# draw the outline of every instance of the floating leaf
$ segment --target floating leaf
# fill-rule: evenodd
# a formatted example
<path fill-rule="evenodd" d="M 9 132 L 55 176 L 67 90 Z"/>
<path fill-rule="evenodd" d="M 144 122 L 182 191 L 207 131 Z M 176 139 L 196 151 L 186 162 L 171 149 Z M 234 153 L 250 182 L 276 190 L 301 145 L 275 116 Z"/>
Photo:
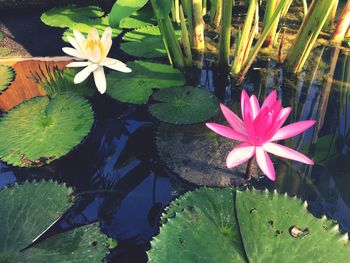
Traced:
<path fill-rule="evenodd" d="M 61 234 L 51 237 L 39 244 L 23 252 L 19 251 L 30 244 L 32 240 L 42 233 L 46 228 L 69 208 L 70 204 L 70 197 L 71 189 L 63 185 L 59 185 L 54 182 L 34 182 L 32 183 L 26 183 L 9 188 L 0 191 L 0 201 L 1 199 L 0 211 L 1 215 L 0 220 L 1 225 L 0 258 L 0 262 L 26 262 L 30 263 L 53 262 L 82 262 L 87 260 L 90 262 L 98 262 L 102 260 L 106 253 L 106 237 L 99 232 L 98 226 L 92 225 L 80 228 Z"/>
<path fill-rule="evenodd" d="M 15 76 L 15 72 L 12 67 L 5 65 L 0 65 L 0 92 L 4 91 L 10 85 L 12 81 L 14 81 Z"/>
<path fill-rule="evenodd" d="M 62 94 L 50 99 L 47 97 L 38 97 L 24 103 L 13 109 L 0 119 L 0 135 L 1 139 L 0 150 L 0 159 L 15 166 L 27 167 L 34 166 L 41 166 L 51 162 L 59 158 L 67 153 L 74 147 L 79 144 L 84 137 L 89 133 L 93 123 L 93 113 L 90 104 L 83 98 L 69 94 Z"/>
<path fill-rule="evenodd" d="M 150 58 L 155 58 L 167 56 L 167 54 L 161 34 L 158 26 L 148 26 L 146 27 L 139 28 L 125 34 L 123 40 L 128 42 L 122 43 L 120 47 L 127 54 L 139 57 Z M 180 30 L 175 30 L 176 35 L 180 36 L 181 32 Z"/>
<path fill-rule="evenodd" d="M 149 106 L 150 113 L 161 121 L 177 124 L 190 124 L 202 122 L 212 117 L 217 114 L 219 103 L 218 99 L 211 93 L 203 89 L 193 87 L 185 86 L 183 87 L 176 87 L 159 91 L 152 96 L 152 99 L 156 102 Z"/>
<path fill-rule="evenodd" d="M 348 236 L 340 233 L 336 224 L 324 217 L 320 219 L 315 218 L 306 208 L 306 207 L 300 200 L 273 192 L 252 190 L 253 191 L 238 192 L 236 202 L 237 216 L 245 250 L 250 262 L 281 262 L 281 258 L 285 262 L 348 262 L 350 255 L 350 247 L 348 243 Z M 294 237 L 292 231 L 295 227 L 304 233 L 298 237 Z"/>
<path fill-rule="evenodd" d="M 3 38 L 5 37 L 5 35 L 1 30 L 0 33 L 0 41 L 4 39 Z"/>
<path fill-rule="evenodd" d="M 138 104 L 146 104 L 152 93 L 152 89 L 158 89 L 167 88 L 178 85 L 183 85 L 185 81 L 184 76 L 180 71 L 168 65 L 143 61 L 136 61 L 127 63 L 129 68 L 133 70 L 131 74 L 126 74 L 118 72 L 113 72 L 107 76 L 107 94 L 113 98 L 122 102 Z"/>
<path fill-rule="evenodd" d="M 68 42 L 67 37 L 68 36 L 73 36 L 73 30 L 77 30 L 87 36 L 87 34 L 95 27 L 101 37 L 103 33 L 107 27 L 109 27 L 108 21 L 108 17 L 102 17 L 104 18 L 96 19 L 92 20 L 91 24 L 78 23 L 73 25 L 64 32 L 62 38 L 65 42 Z M 117 37 L 122 31 L 123 30 L 115 27 L 112 30 L 112 37 Z"/>
<path fill-rule="evenodd" d="M 188 193 L 171 203 L 164 216 L 167 223 L 162 227 L 159 235 L 152 240 L 152 249 L 147 253 L 151 262 L 222 262 L 246 262 L 238 228 L 236 218 L 236 213 L 234 204 L 235 196 L 235 191 L 231 189 L 216 190 L 208 188 L 204 188 Z"/>
<path fill-rule="evenodd" d="M 155 25 L 156 23 L 156 19 L 155 19 L 153 14 L 153 10 L 147 6 L 145 6 L 145 7 L 129 16 L 121 20 L 119 26 L 120 28 L 133 29 L 149 26 Z"/>
<path fill-rule="evenodd" d="M 160 234 L 151 241 L 152 248 L 148 253 L 151 262 L 239 262 L 282 262 L 309 262 L 348 262 L 350 254 L 350 247 L 348 243 L 348 236 L 340 233 L 336 224 L 326 218 L 318 219 L 311 215 L 300 200 L 283 195 L 266 191 L 250 190 L 242 192 L 238 191 L 235 196 L 233 189 L 208 189 L 204 188 L 187 194 L 171 204 L 167 211 L 167 215 L 163 216 L 164 224 L 161 228 Z"/>
<path fill-rule="evenodd" d="M 113 6 L 111 11 L 109 15 L 109 20 L 110 24 L 114 27 L 119 26 L 119 22 L 124 18 L 129 16 L 144 6 L 148 1 L 149 0 L 117 0 Z"/>
<path fill-rule="evenodd" d="M 78 7 L 74 5 L 64 7 L 54 8 L 42 14 L 41 17 L 42 22 L 49 26 L 56 27 L 62 27 L 60 28 L 71 27 L 78 23 L 83 23 L 89 25 L 94 25 L 94 19 L 104 16 L 104 12 L 99 7 L 95 6 L 82 7 Z"/>

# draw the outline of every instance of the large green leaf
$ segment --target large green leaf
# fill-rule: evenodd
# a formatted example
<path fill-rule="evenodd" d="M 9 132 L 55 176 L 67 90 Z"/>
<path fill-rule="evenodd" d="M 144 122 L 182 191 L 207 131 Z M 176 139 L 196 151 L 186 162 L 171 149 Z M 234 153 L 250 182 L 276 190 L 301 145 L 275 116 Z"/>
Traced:
<path fill-rule="evenodd" d="M 152 93 L 152 89 L 159 89 L 173 87 L 171 86 L 183 85 L 185 81 L 184 76 L 180 71 L 168 65 L 157 63 L 142 61 L 127 62 L 128 67 L 132 69 L 132 73 L 126 74 L 118 72 L 114 72 L 108 75 L 107 80 L 107 94 L 113 98 L 122 102 L 138 104 L 146 104 Z"/>
<path fill-rule="evenodd" d="M 145 7 L 135 12 L 131 15 L 128 17 L 126 17 L 120 21 L 119 27 L 122 28 L 132 29 L 139 28 L 147 26 L 155 25 L 157 23 L 155 17 L 154 19 L 153 11 L 147 6 L 145 6 Z"/>
<path fill-rule="evenodd" d="M 121 20 L 126 17 L 130 16 L 130 15 L 144 6 L 148 1 L 149 0 L 117 0 L 115 4 L 113 6 L 111 11 L 109 15 L 109 19 L 110 25 L 114 27 L 118 27 Z"/>
<path fill-rule="evenodd" d="M 0 158 L 7 163 L 17 166 L 27 167 L 30 166 L 41 166 L 51 162 L 68 153 L 74 147 L 79 144 L 82 140 L 89 132 L 93 123 L 93 113 L 90 104 L 83 98 L 69 94 L 62 94 L 50 99 L 47 97 L 38 97 L 24 103 L 13 109 L 0 119 L 0 135 L 1 139 L 0 150 Z"/>
<path fill-rule="evenodd" d="M 337 225 L 325 217 L 318 219 L 308 212 L 306 205 L 295 197 L 293 198 L 273 192 L 252 190 L 253 191 L 237 192 L 236 201 L 237 216 L 245 250 L 250 262 L 344 262 L 348 262 L 350 255 L 350 247 L 348 243 L 348 236 L 340 233 Z M 291 232 L 294 226 L 295 235 L 300 229 L 299 237 L 293 236 Z"/>
<path fill-rule="evenodd" d="M 202 262 L 313 262 L 338 262 L 343 263 L 348 262 L 350 255 L 350 246 L 348 242 L 348 236 L 339 232 L 338 225 L 324 217 L 318 220 L 308 212 L 305 205 L 295 197 L 293 198 L 273 192 L 253 190 L 239 191 L 235 195 L 233 189 L 208 189 L 204 188 L 187 194 L 171 204 L 163 218 L 163 225 L 158 236 L 151 241 L 152 248 L 148 253 L 150 262 Z"/>
<path fill-rule="evenodd" d="M 82 23 L 90 25 L 96 25 L 96 21 L 93 20 L 101 17 L 105 14 L 99 7 L 95 6 L 82 7 L 78 7 L 73 5 L 62 7 L 54 8 L 42 14 L 41 19 L 46 25 L 54 27 L 62 27 L 60 28 L 70 27 L 78 23 Z"/>
<path fill-rule="evenodd" d="M 217 191 L 209 188 L 203 188 L 186 194 L 179 199 L 174 201 L 167 210 L 162 220 L 167 223 L 162 228 L 160 234 L 152 240 L 152 248 L 148 253 L 150 262 L 177 262 L 181 263 L 206 262 L 245 262 L 245 257 L 236 221 L 236 213 L 234 204 L 235 192 L 231 189 L 225 189 Z"/>
<path fill-rule="evenodd" d="M 167 56 L 167 54 L 161 34 L 158 26 L 148 26 L 136 29 L 125 34 L 123 38 L 125 42 L 121 44 L 120 48 L 126 53 L 137 57 L 152 58 L 156 58 L 163 57 Z M 175 30 L 176 35 L 180 36 L 181 32 L 180 30 Z"/>
<path fill-rule="evenodd" d="M 75 24 L 71 26 L 67 29 L 65 31 L 63 34 L 62 39 L 66 42 L 68 42 L 67 37 L 68 36 L 73 36 L 73 30 L 77 30 L 86 35 L 95 27 L 101 37 L 103 33 L 108 26 L 109 28 L 108 17 L 102 17 L 104 18 L 92 19 L 91 24 L 79 23 Z M 122 29 L 115 27 L 112 30 L 112 37 L 117 37 L 121 32 L 122 34 Z"/>
<path fill-rule="evenodd" d="M 219 103 L 218 99 L 211 93 L 203 89 L 186 86 L 181 87 L 176 87 L 165 90 L 161 90 L 153 95 L 152 98 L 156 103 L 150 105 L 149 109 L 151 114 L 162 121 L 177 124 L 190 124 L 202 122 L 212 117 L 217 114 Z"/>
<path fill-rule="evenodd" d="M 12 67 L 5 65 L 0 65 L 0 92 L 4 91 L 11 83 L 14 79 L 15 77 L 15 73 Z"/>
<path fill-rule="evenodd" d="M 15 186 L 0 191 L 0 211 L 1 215 L 0 220 L 1 225 L 0 232 L 1 237 L 0 244 L 0 262 L 12 263 L 23 262 L 31 263 L 52 262 L 98 262 L 102 260 L 106 253 L 106 237 L 99 232 L 98 226 L 94 225 L 75 229 L 75 230 L 54 236 L 31 248 L 22 253 L 19 251 L 28 245 L 54 221 L 68 209 L 70 205 L 70 197 L 71 189 L 65 186 L 52 182 L 33 182 Z"/>
<path fill-rule="evenodd" d="M 150 0 L 155 14 L 157 18 L 158 19 L 162 19 L 167 17 L 170 13 L 172 6 L 172 0 Z"/>

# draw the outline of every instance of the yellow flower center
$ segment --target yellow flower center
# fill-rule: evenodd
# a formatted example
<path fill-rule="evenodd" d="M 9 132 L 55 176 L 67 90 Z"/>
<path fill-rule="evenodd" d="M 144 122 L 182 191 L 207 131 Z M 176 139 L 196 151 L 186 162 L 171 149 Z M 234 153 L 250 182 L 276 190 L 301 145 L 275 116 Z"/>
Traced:
<path fill-rule="evenodd" d="M 90 49 L 93 53 L 95 49 L 96 46 L 100 51 L 102 57 L 103 56 L 105 49 L 101 41 L 100 40 L 90 39 L 86 42 L 85 50 L 86 48 L 86 50 Z"/>

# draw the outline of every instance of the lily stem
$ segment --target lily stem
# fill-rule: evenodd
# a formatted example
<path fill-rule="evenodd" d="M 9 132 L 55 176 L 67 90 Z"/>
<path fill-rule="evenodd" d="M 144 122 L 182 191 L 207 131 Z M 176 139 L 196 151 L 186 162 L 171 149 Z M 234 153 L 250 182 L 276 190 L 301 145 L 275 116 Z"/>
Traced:
<path fill-rule="evenodd" d="M 244 177 L 248 180 L 250 180 L 252 178 L 254 170 L 255 164 L 255 158 L 254 156 L 250 158 L 247 165 L 246 172 L 246 177 Z"/>

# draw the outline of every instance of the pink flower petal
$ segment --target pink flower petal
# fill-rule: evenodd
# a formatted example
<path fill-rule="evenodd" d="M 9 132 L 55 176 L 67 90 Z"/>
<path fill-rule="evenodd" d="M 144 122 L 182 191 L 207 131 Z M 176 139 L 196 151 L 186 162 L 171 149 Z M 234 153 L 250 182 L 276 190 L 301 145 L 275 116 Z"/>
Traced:
<path fill-rule="evenodd" d="M 255 151 L 255 147 L 251 145 L 248 143 L 243 143 L 239 145 L 232 150 L 227 157 L 226 162 L 227 167 L 231 169 L 247 161 L 254 155 Z"/>
<path fill-rule="evenodd" d="M 255 149 L 256 154 L 256 158 L 258 165 L 262 171 L 270 180 L 275 181 L 276 177 L 275 175 L 275 171 L 271 160 L 267 153 L 266 153 L 262 147 L 256 147 L 256 151 Z"/>
<path fill-rule="evenodd" d="M 249 97 L 247 93 L 243 88 L 241 95 L 241 109 L 242 119 L 244 120 L 246 110 L 245 109 L 245 105 L 248 100 L 249 103 L 250 101 Z M 250 102 L 249 104 L 250 107 Z"/>
<path fill-rule="evenodd" d="M 280 128 L 272 138 L 271 141 L 276 141 L 286 139 L 292 137 L 301 133 L 313 126 L 316 122 L 315 120 L 305 120 L 307 121 L 302 121 L 290 124 L 284 127 Z"/>
<path fill-rule="evenodd" d="M 253 120 L 251 114 L 249 112 L 245 112 L 244 124 L 247 132 L 247 136 L 251 144 L 256 145 L 255 129 L 254 126 Z"/>
<path fill-rule="evenodd" d="M 314 163 L 313 161 L 304 155 L 299 152 L 296 151 L 285 146 L 274 143 L 267 143 L 263 145 L 263 149 L 271 153 L 280 157 L 297 161 L 311 165 L 315 164 Z"/>
<path fill-rule="evenodd" d="M 279 113 L 279 114 L 276 119 L 277 120 L 273 120 L 273 124 L 269 132 L 266 133 L 263 139 L 264 142 L 270 141 L 271 139 L 282 126 L 287 119 L 292 109 L 291 107 L 286 107 L 288 108 L 283 108 Z"/>
<path fill-rule="evenodd" d="M 277 92 L 278 91 L 274 90 L 273 91 L 269 93 L 269 94 L 264 101 L 262 107 L 260 108 L 268 107 L 269 107 L 269 108 L 273 106 L 276 101 L 277 97 Z"/>
<path fill-rule="evenodd" d="M 247 133 L 242 121 L 236 114 L 223 104 L 220 104 L 220 107 L 223 113 L 225 118 L 231 127 L 238 132 L 244 135 L 248 134 Z"/>
<path fill-rule="evenodd" d="M 254 95 L 253 94 L 250 98 L 250 102 L 252 110 L 253 118 L 254 120 L 258 114 L 260 110 L 260 108 L 258 100 L 256 96 Z"/>
<path fill-rule="evenodd" d="M 218 134 L 222 136 L 233 140 L 245 142 L 247 141 L 247 137 L 241 134 L 229 127 L 222 125 L 214 123 L 206 123 L 206 126 L 213 131 Z"/>

